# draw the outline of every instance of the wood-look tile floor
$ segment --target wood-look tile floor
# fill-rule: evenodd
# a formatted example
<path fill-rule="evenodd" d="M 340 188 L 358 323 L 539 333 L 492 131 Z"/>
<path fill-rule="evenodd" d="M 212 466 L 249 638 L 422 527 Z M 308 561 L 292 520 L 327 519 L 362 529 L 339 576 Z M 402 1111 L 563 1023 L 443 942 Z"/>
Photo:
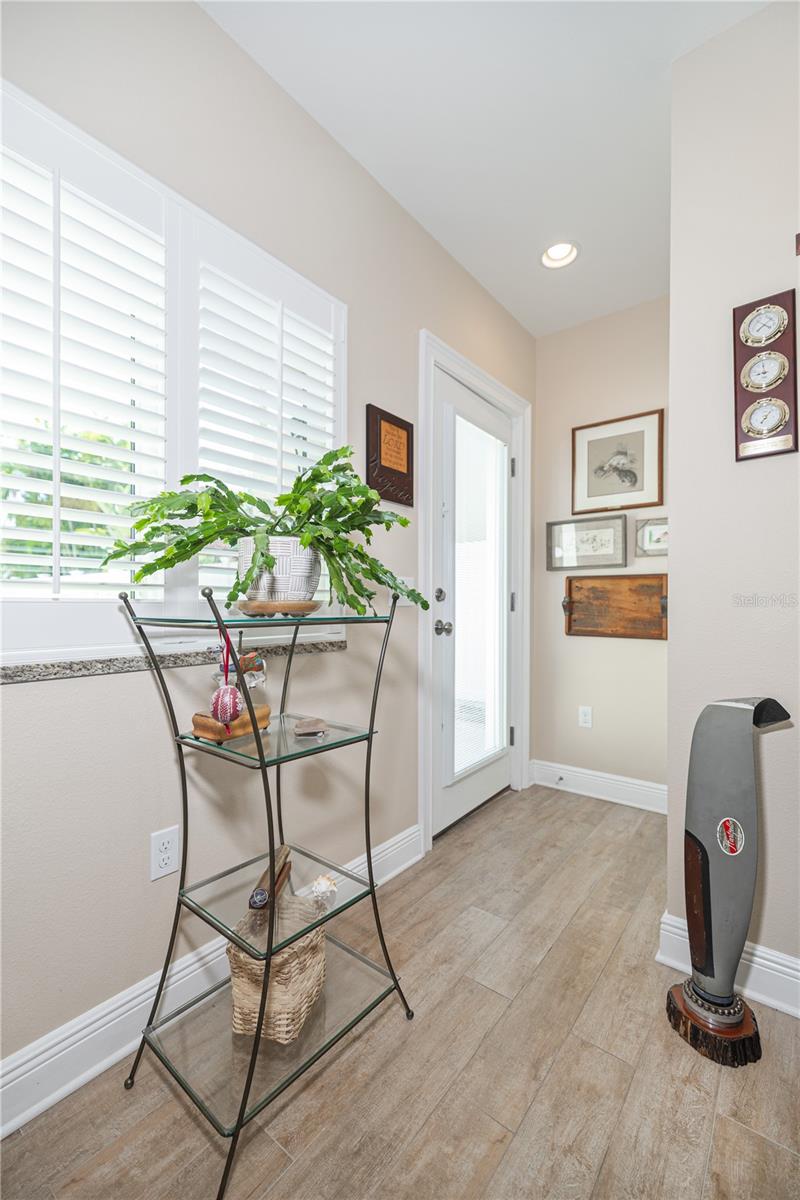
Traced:
<path fill-rule="evenodd" d="M 380 890 L 380 900 L 390 946 L 416 1017 L 409 1023 L 393 997 L 245 1129 L 228 1193 L 230 1200 L 604 1200 L 800 1200 L 800 1022 L 756 1004 L 763 1045 L 762 1062 L 733 1072 L 699 1057 L 669 1027 L 664 1012 L 665 991 L 680 975 L 654 962 L 664 898 L 665 821 L 664 817 L 539 787 L 491 802 L 438 840 L 431 855 Z M 2 1149 L 2 1200 L 214 1200 L 226 1148 L 146 1051 L 134 1090 L 122 1091 L 127 1063 L 111 1069 L 4 1141 Z M 369 909 L 362 904 L 340 918 L 338 933 L 374 955 Z"/>

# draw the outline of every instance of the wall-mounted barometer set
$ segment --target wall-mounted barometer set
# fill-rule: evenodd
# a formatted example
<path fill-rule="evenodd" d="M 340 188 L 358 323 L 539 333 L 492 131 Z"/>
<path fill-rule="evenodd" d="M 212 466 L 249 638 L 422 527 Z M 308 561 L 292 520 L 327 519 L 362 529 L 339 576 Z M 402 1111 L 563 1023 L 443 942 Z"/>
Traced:
<path fill-rule="evenodd" d="M 790 290 L 735 308 L 733 314 L 735 393 L 736 461 L 798 450 L 796 362 L 795 290 Z"/>

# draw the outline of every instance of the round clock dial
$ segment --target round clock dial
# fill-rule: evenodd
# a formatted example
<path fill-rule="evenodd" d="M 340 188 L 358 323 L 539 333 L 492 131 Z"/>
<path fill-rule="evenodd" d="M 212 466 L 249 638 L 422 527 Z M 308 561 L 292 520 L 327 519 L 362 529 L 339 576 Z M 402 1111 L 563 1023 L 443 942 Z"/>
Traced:
<path fill-rule="evenodd" d="M 766 304 L 758 307 L 746 316 L 740 327 L 740 338 L 745 344 L 753 346 L 761 346 L 766 345 L 773 341 L 784 332 L 788 324 L 788 314 L 781 306 L 774 304 Z"/>
<path fill-rule="evenodd" d="M 763 392 L 780 383 L 787 375 L 789 368 L 789 363 L 787 357 L 775 351 L 765 351 L 751 358 L 742 369 L 740 377 L 742 386 L 746 389 L 753 392 Z"/>
<path fill-rule="evenodd" d="M 741 426 L 745 433 L 753 437 L 768 437 L 775 433 L 783 427 L 789 419 L 790 410 L 783 400 L 775 397 L 767 397 L 756 401 L 747 408 L 741 419 Z"/>

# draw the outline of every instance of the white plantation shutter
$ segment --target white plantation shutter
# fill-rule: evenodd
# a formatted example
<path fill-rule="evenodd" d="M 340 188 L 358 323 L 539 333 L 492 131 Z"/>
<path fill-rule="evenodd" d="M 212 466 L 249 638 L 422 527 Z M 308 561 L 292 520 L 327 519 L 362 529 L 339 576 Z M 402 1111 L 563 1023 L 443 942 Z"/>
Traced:
<path fill-rule="evenodd" d="M 6 597 L 102 597 L 115 595 L 124 585 L 140 599 L 161 598 L 162 581 L 132 585 L 133 563 L 122 561 L 101 569 L 102 559 L 116 538 L 131 536 L 130 504 L 163 488 L 165 479 L 165 269 L 163 240 L 62 182 L 54 192 L 54 176 L 10 153 L 3 156 L 3 423 L 2 474 L 3 536 L 0 578 Z"/>
<path fill-rule="evenodd" d="M 297 473 L 316 462 L 321 455 L 334 446 L 336 427 L 335 396 L 335 341 L 332 333 L 319 328 L 288 311 L 283 312 L 282 394 L 283 399 L 282 424 L 281 490 L 288 489 Z"/>
<path fill-rule="evenodd" d="M 230 486 L 266 495 L 275 490 L 278 480 L 279 371 L 280 305 L 263 298 L 205 265 L 200 274 L 199 365 L 199 460 L 202 469 L 225 477 Z"/>
<path fill-rule="evenodd" d="M 62 184 L 60 226 L 60 524 L 61 594 L 87 596 L 115 595 L 123 585 L 142 600 L 162 595 L 162 581 L 132 584 L 133 563 L 122 559 L 101 570 L 102 557 L 116 538 L 132 536 L 130 504 L 161 491 L 165 484 L 166 439 L 165 346 L 165 246 L 161 239 Z"/>
<path fill-rule="evenodd" d="M 50 174 L 9 153 L 3 152 L 0 185 L 2 196 L 2 298 L 0 316 L 2 327 L 2 413 L 0 431 L 2 438 L 2 544 L 0 548 L 0 576 L 5 594 L 28 595 L 52 590 L 54 569 L 53 506 L 53 251 L 53 182 Z"/>
<path fill-rule="evenodd" d="M 247 244 L 246 264 L 241 261 L 242 240 L 232 233 L 226 238 L 200 227 L 198 234 L 199 260 L 195 266 L 198 288 L 198 469 L 221 478 L 229 486 L 269 500 L 289 489 L 298 472 L 312 465 L 337 442 L 335 313 L 329 302 L 320 305 L 317 292 L 307 300 L 295 282 L 288 295 L 293 307 L 286 302 L 284 282 L 273 261 Z M 236 551 L 222 546 L 200 557 L 200 583 L 224 591 L 230 587 L 235 575 Z M 246 282 L 230 273 L 238 264 L 246 268 Z M 319 593 L 327 597 L 328 579 L 323 571 Z"/>
<path fill-rule="evenodd" d="M 199 469 L 223 479 L 231 488 L 266 498 L 276 495 L 279 475 L 279 396 L 280 306 L 203 263 L 200 268 L 199 323 L 198 456 Z M 224 548 L 200 556 L 200 585 L 228 589 L 235 575 L 236 550 Z"/>

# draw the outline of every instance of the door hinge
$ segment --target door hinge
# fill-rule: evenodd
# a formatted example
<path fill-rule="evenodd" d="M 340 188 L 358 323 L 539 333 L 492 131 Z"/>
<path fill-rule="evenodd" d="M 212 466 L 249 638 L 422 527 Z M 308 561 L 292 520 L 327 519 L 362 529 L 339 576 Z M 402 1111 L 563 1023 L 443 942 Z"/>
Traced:
<path fill-rule="evenodd" d="M 509 733 L 509 742 L 510 746 L 514 746 L 515 742 L 515 728 L 511 725 Z"/>
<path fill-rule="evenodd" d="M 516 605 L 516 601 L 515 592 L 512 591 L 510 595 L 510 610 L 512 613 L 515 612 Z"/>
<path fill-rule="evenodd" d="M 510 459 L 510 474 L 513 479 L 516 475 L 516 459 L 513 455 Z"/>

